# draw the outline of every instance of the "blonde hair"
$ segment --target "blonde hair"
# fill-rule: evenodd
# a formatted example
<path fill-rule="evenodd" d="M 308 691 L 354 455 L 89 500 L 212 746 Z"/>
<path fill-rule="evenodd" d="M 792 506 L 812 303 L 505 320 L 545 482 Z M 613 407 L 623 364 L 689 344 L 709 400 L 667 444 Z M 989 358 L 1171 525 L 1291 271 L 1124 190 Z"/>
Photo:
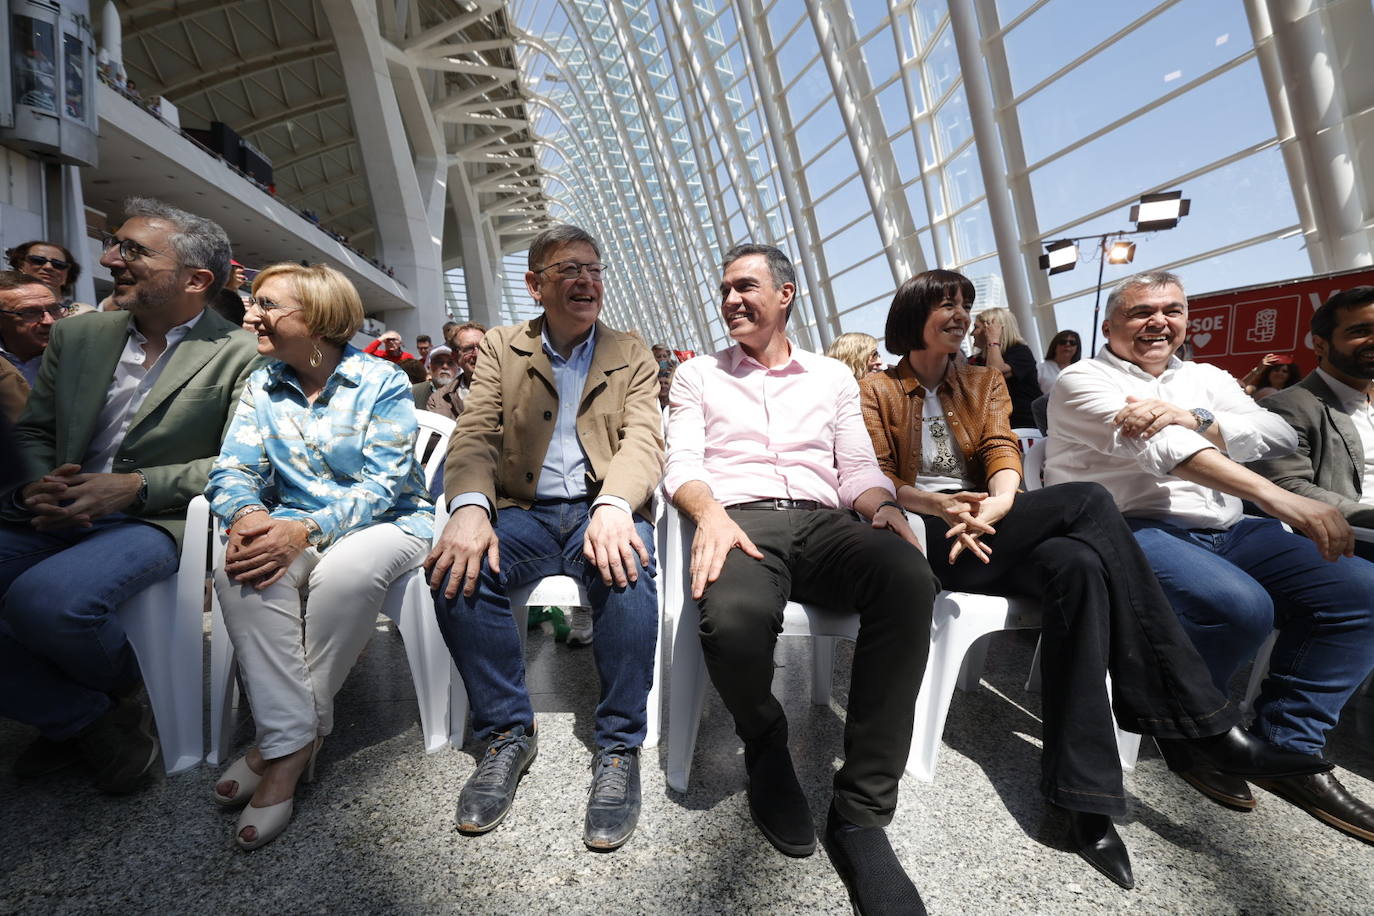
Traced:
<path fill-rule="evenodd" d="M 360 330 L 365 317 L 360 297 L 352 282 L 336 269 L 322 264 L 304 266 L 290 261 L 272 265 L 260 271 L 253 281 L 251 289 L 254 296 L 263 283 L 269 279 L 280 278 L 288 284 L 294 297 L 302 307 L 303 317 L 310 332 L 332 345 L 343 346 Z"/>
<path fill-rule="evenodd" d="M 998 319 L 1003 330 L 1001 344 L 1004 350 L 1009 347 L 1025 343 L 1015 316 L 1009 309 L 998 307 L 981 310 L 974 318 L 975 322 L 986 317 Z"/>
<path fill-rule="evenodd" d="M 857 380 L 862 380 L 868 372 L 868 363 L 871 357 L 877 353 L 877 339 L 868 334 L 859 332 L 850 332 L 838 336 L 827 349 L 824 355 L 844 363 L 853 373 Z"/>

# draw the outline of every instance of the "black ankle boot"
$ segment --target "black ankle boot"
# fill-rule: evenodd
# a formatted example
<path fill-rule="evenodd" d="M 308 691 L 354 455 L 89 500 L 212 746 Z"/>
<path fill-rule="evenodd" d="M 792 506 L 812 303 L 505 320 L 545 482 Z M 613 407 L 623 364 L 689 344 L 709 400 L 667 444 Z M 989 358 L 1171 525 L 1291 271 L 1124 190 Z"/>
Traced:
<path fill-rule="evenodd" d="M 1127 890 L 1133 889 L 1134 883 L 1129 854 L 1110 817 L 1100 814 L 1068 810 L 1070 821 L 1069 840 L 1074 852 L 1115 883 Z"/>

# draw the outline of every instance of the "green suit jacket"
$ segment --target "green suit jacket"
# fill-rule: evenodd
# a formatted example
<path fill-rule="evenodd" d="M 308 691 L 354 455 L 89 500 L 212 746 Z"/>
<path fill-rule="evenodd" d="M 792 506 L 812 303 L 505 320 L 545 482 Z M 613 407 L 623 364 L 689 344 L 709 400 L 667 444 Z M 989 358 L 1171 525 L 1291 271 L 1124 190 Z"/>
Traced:
<path fill-rule="evenodd" d="M 180 543 L 188 501 L 204 491 L 210 466 L 217 454 L 243 385 L 257 361 L 256 342 L 252 335 L 208 309 L 175 349 L 150 392 L 133 415 L 113 461 L 114 473 L 142 472 L 148 483 L 147 499 L 140 508 L 125 511 L 167 530 Z M 108 312 L 76 316 L 56 323 L 28 403 L 16 426 L 24 481 L 34 481 L 64 463 L 84 463 L 118 362 L 128 339 L 129 312 Z M 15 518 L 14 500 L 6 500 L 8 518 Z"/>

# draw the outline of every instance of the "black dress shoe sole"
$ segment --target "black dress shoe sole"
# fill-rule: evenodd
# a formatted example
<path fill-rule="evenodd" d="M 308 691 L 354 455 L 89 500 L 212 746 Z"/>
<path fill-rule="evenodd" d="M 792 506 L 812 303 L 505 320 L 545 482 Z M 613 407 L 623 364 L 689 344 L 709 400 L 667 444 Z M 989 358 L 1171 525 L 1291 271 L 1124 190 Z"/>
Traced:
<path fill-rule="evenodd" d="M 1295 796 L 1266 780 L 1256 780 L 1255 784 L 1290 803 L 1330 826 L 1340 831 L 1374 845 L 1374 832 L 1365 829 L 1350 823 L 1304 799 Z"/>
<path fill-rule="evenodd" d="M 458 832 L 466 836 L 479 836 L 489 832 L 501 824 L 509 813 L 514 803 L 515 792 L 513 791 L 509 802 L 499 813 L 495 819 L 485 825 L 458 823 L 457 828 Z M 516 790 L 537 757 L 537 748 L 536 751 L 524 765 L 516 779 Z"/>
<path fill-rule="evenodd" d="M 1181 771 L 1175 773 L 1200 793 L 1214 802 L 1229 809 L 1244 812 L 1253 811 L 1258 803 L 1253 797 L 1236 796 L 1220 791 L 1207 782 L 1188 771 Z"/>
<path fill-rule="evenodd" d="M 816 840 L 814 836 L 806 843 L 799 844 L 786 841 L 777 836 L 769 830 L 755 812 L 751 804 L 749 808 L 751 818 L 761 833 L 777 850 L 790 857 L 801 858 L 809 857 L 814 853 L 816 846 Z"/>

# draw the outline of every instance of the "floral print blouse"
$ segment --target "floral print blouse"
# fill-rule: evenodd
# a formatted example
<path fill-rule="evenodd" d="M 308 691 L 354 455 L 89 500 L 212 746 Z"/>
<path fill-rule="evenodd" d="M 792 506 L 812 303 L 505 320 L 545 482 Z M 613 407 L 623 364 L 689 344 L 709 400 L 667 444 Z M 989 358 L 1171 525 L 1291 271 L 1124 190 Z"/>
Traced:
<path fill-rule="evenodd" d="M 245 507 L 262 505 L 276 518 L 311 518 L 321 529 L 312 544 L 322 550 L 355 529 L 389 522 L 426 541 L 433 535 L 433 508 L 414 449 L 417 425 L 410 383 L 404 372 L 389 362 L 368 356 L 347 344 L 340 362 L 312 405 L 307 401 L 293 369 L 275 360 L 250 375 L 221 450 L 209 475 L 206 491 L 213 513 L 227 521 Z"/>

